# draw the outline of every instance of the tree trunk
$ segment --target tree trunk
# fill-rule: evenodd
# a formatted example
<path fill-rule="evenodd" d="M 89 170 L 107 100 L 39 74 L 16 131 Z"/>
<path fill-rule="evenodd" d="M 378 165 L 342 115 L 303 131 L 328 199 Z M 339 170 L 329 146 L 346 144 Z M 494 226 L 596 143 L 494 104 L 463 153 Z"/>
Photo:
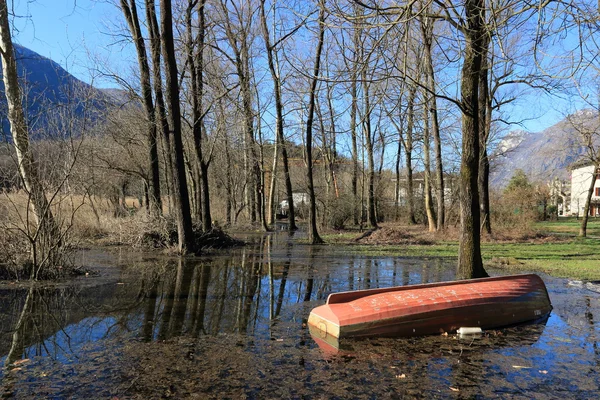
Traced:
<path fill-rule="evenodd" d="M 165 155 L 166 172 L 165 174 L 167 185 L 167 190 L 169 197 L 169 212 L 172 213 L 174 206 L 174 194 L 175 192 L 173 182 L 173 162 L 171 140 L 171 134 L 166 113 L 166 108 L 163 95 L 161 67 L 161 41 L 159 28 L 156 13 L 156 8 L 154 0 L 146 0 L 146 14 L 152 59 L 153 74 L 153 87 L 155 96 L 156 110 L 155 116 L 158 129 L 159 127 L 162 135 Z"/>
<path fill-rule="evenodd" d="M 395 205 L 395 220 L 398 221 L 399 217 L 399 205 L 400 183 L 400 171 L 402 148 L 402 118 L 400 124 L 400 129 L 398 129 L 398 144 L 396 157 L 395 168 L 395 191 L 394 195 Z"/>
<path fill-rule="evenodd" d="M 362 79 L 364 102 L 363 130 L 365 139 L 368 163 L 368 178 L 367 201 L 368 219 L 370 226 L 374 229 L 378 228 L 375 207 L 375 173 L 373 144 L 373 140 L 371 130 L 371 116 L 369 87 L 367 82 L 366 65 L 362 71 Z M 368 64 L 368 59 L 363 61 Z"/>
<path fill-rule="evenodd" d="M 30 198 L 35 218 L 37 232 L 29 238 L 32 245 L 33 264 L 32 278 L 37 278 L 38 273 L 42 267 L 54 267 L 60 265 L 63 245 L 59 227 L 50 209 L 35 161 L 29 147 L 29 131 L 22 104 L 22 92 L 19 86 L 16 59 L 12 41 L 9 23 L 7 4 L 5 0 L 0 0 L 0 47 L 2 63 L 2 73 L 8 110 L 8 118 L 10 125 L 10 131 L 15 148 L 21 178 Z"/>
<path fill-rule="evenodd" d="M 326 156 L 327 168 L 329 175 L 329 179 L 333 186 L 336 200 L 340 195 L 335 170 L 337 155 L 337 147 L 335 117 L 335 111 L 333 97 L 333 89 L 328 83 L 327 92 L 327 100 L 329 113 L 330 131 L 330 136 L 324 152 L 325 156 Z M 323 131 L 324 138 L 327 138 Z"/>
<path fill-rule="evenodd" d="M 412 85 L 409 89 L 407 119 L 407 125 L 405 145 L 405 156 L 407 183 L 406 193 L 408 213 L 408 220 L 409 224 L 416 224 L 414 204 L 413 172 L 412 163 L 413 141 L 414 115 L 414 104 L 416 92 L 416 86 Z"/>
<path fill-rule="evenodd" d="M 431 124 L 435 150 L 436 166 L 437 200 L 437 221 L 436 230 L 442 230 L 444 226 L 445 214 L 445 201 L 443 167 L 441 142 L 437 106 L 435 72 L 433 64 L 432 48 L 433 38 L 433 19 L 425 17 L 421 21 L 421 26 L 425 56 L 425 66 L 427 78 L 427 86 L 429 93 L 428 107 L 431 114 Z"/>
<path fill-rule="evenodd" d="M 233 221 L 232 218 L 232 214 L 236 215 L 234 208 L 234 190 L 232 166 L 232 162 L 229 143 L 228 134 L 226 129 L 224 129 L 224 138 L 226 166 L 226 189 L 227 193 L 226 200 L 226 221 L 227 225 L 231 225 Z M 224 111 L 222 105 L 220 101 L 220 106 L 221 114 L 224 120 Z"/>
<path fill-rule="evenodd" d="M 486 36 L 483 40 L 482 66 L 480 71 L 479 92 L 479 114 L 480 144 L 479 167 L 479 176 L 478 180 L 479 190 L 479 196 L 482 230 L 488 234 L 492 233 L 490 215 L 489 184 L 489 174 L 490 168 L 487 147 L 491 126 L 491 113 L 492 111 L 488 80 L 489 74 L 488 52 L 489 40 Z"/>
<path fill-rule="evenodd" d="M 358 63 L 359 65 L 358 51 L 360 44 L 361 31 L 357 24 L 353 28 L 353 48 L 355 56 L 352 64 L 351 77 L 351 86 L 350 90 L 351 94 L 350 123 L 350 128 L 352 148 L 352 175 L 351 182 L 353 209 L 353 222 L 355 226 L 359 224 L 358 179 L 358 157 L 357 130 L 357 125 L 356 121 L 358 110 Z"/>
<path fill-rule="evenodd" d="M 589 218 L 590 205 L 594 190 L 595 183 L 600 172 L 600 167 L 597 165 L 595 165 L 591 181 L 586 197 L 586 201 L 584 209 L 583 217 L 581 223 L 578 237 L 586 237 L 587 233 L 587 226 Z"/>
<path fill-rule="evenodd" d="M 267 53 L 267 59 L 272 80 L 273 80 L 273 86 L 275 99 L 276 121 L 276 141 L 281 150 L 281 154 L 288 206 L 288 231 L 293 232 L 297 229 L 295 222 L 295 209 L 293 199 L 293 191 L 290 174 L 288 156 L 284 132 L 283 117 L 284 112 L 281 90 L 281 82 L 278 68 L 274 53 L 275 51 L 270 41 L 270 35 L 267 24 L 265 10 L 265 1 L 261 0 L 261 21 L 264 41 Z"/>
<path fill-rule="evenodd" d="M 280 147 L 280 143 L 278 138 L 276 136 L 275 144 L 273 150 L 273 158 L 271 166 L 271 171 L 269 189 L 267 207 L 267 223 L 270 225 L 275 223 L 275 197 L 277 181 L 277 173 L 279 157 Z"/>
<path fill-rule="evenodd" d="M 159 216 L 162 214 L 162 205 L 160 185 L 160 176 L 158 155 L 157 134 L 157 128 L 150 76 L 150 72 L 146 48 L 139 21 L 136 4 L 135 0 L 130 0 L 128 5 L 127 0 L 120 0 L 120 5 L 130 30 L 136 49 L 140 74 L 140 83 L 142 94 L 142 100 L 147 119 L 148 119 L 147 133 L 149 172 L 149 180 L 150 184 L 149 197 L 149 208 L 152 215 Z"/>
<path fill-rule="evenodd" d="M 478 189 L 479 141 L 479 122 L 478 103 L 479 75 L 482 63 L 482 41 L 485 34 L 482 13 L 484 6 L 483 0 L 466 0 L 465 7 L 466 17 L 468 26 L 466 31 L 464 57 L 461 80 L 462 134 L 463 132 L 460 177 L 460 186 L 461 190 L 460 203 L 461 236 L 456 277 L 462 279 L 478 278 L 488 276 L 483 266 L 480 245 L 480 215 Z"/>
<path fill-rule="evenodd" d="M 190 93 L 192 100 L 192 117 L 193 119 L 192 128 L 194 148 L 198 162 L 200 165 L 200 174 L 201 200 L 198 206 L 201 212 L 202 230 L 206 232 L 212 228 L 212 218 L 210 208 L 210 197 L 208 181 L 208 173 L 210 161 L 205 159 L 203 152 L 204 128 L 204 118 L 205 114 L 203 108 L 204 86 L 204 58 L 205 36 L 205 6 L 206 0 L 202 0 L 197 4 L 198 10 L 198 26 L 196 32 L 197 37 L 194 38 L 194 28 L 192 25 L 192 18 L 193 8 L 197 1 L 190 0 L 186 12 L 186 20 L 188 40 L 187 45 L 187 55 L 188 65 L 190 69 Z"/>
<path fill-rule="evenodd" d="M 317 86 L 320 68 L 320 60 L 323 47 L 325 31 L 325 6 L 323 0 L 320 5 L 319 21 L 319 34 L 314 67 L 310 90 L 309 106 L 307 118 L 306 131 L 306 155 L 307 177 L 309 200 L 309 242 L 312 244 L 324 243 L 318 233 L 317 227 L 316 210 L 316 198 L 314 189 L 313 170 L 312 149 L 313 133 L 312 133 L 314 118 Z"/>
<path fill-rule="evenodd" d="M 177 213 L 178 241 L 178 248 L 179 252 L 195 251 L 188 190 L 186 176 L 181 124 L 181 113 L 179 101 L 179 89 L 176 58 L 175 56 L 171 0 L 160 0 L 160 13 L 162 36 L 162 49 L 163 53 L 167 103 L 171 120 L 174 160 L 173 182 L 174 190 L 174 202 Z"/>
<path fill-rule="evenodd" d="M 267 223 L 266 206 L 265 202 L 266 198 L 265 196 L 266 178 L 264 148 L 262 133 L 261 118 L 257 118 L 257 128 L 259 151 L 259 161 L 258 165 L 259 169 L 258 173 L 259 185 L 257 185 L 257 202 L 259 205 L 260 220 L 263 231 L 267 232 L 270 230 Z M 260 96 L 257 91 L 257 109 L 260 109 Z M 255 82 L 255 87 L 257 86 Z"/>
<path fill-rule="evenodd" d="M 428 94 L 424 92 L 425 101 L 424 99 L 423 120 L 423 153 L 424 175 L 424 188 L 425 208 L 428 224 L 428 229 L 430 233 L 436 231 L 436 226 L 433 208 L 432 191 L 430 161 L 430 141 L 429 118 L 429 105 Z"/>

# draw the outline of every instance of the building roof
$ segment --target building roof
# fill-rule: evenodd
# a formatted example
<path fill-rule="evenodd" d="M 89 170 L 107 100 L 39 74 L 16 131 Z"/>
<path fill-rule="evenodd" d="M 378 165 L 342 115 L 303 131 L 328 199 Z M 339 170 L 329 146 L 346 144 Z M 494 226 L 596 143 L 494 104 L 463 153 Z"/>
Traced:
<path fill-rule="evenodd" d="M 596 163 L 589 159 L 581 159 L 571 164 L 567 167 L 569 171 L 580 168 L 588 166 L 592 166 L 596 165 Z"/>

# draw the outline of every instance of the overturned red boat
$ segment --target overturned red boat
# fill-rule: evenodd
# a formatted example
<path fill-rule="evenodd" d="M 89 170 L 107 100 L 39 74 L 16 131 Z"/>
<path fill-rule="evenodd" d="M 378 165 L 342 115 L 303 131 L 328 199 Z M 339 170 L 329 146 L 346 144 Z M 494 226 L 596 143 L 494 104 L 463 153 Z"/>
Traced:
<path fill-rule="evenodd" d="M 540 277 L 534 274 L 518 275 L 405 286 L 377 289 L 363 290 L 330 294 L 326 304 L 313 309 L 307 321 L 312 331 L 319 331 L 323 335 L 339 338 L 373 336 L 417 336 L 453 332 L 462 327 L 480 327 L 484 329 L 498 328 L 546 318 L 553 309 L 544 283 Z"/>

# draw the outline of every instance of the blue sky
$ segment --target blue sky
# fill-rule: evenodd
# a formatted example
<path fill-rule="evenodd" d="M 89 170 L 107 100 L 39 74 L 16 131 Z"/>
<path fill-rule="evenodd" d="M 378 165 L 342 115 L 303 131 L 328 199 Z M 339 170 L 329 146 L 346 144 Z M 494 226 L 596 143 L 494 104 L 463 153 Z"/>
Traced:
<path fill-rule="evenodd" d="M 110 0 L 14 0 L 13 35 L 16 42 L 44 56 L 52 59 L 78 78 L 99 87 L 117 87 L 112 81 L 98 76 L 97 69 L 98 64 L 93 58 L 101 59 L 103 63 L 113 69 L 127 72 L 135 62 L 132 47 L 123 47 L 111 33 L 115 31 L 115 26 L 121 23 L 122 18 L 118 9 Z M 518 106 L 511 110 L 512 120 L 522 120 L 524 129 L 532 131 L 540 131 L 558 122 L 569 112 L 574 111 L 567 101 L 534 95 L 519 102 Z M 514 129 L 521 128 L 515 125 Z"/>
<path fill-rule="evenodd" d="M 11 11 L 12 16 L 13 40 L 18 43 L 58 63 L 77 78 L 100 87 L 115 87 L 115 84 L 106 79 L 99 78 L 95 70 L 95 62 L 91 61 L 95 56 L 105 60 L 109 63 L 121 66 L 123 58 L 122 46 L 114 44 L 115 40 L 109 33 L 113 25 L 120 22 L 119 10 L 110 1 L 102 0 L 15 0 L 9 3 L 9 9 L 14 5 Z"/>

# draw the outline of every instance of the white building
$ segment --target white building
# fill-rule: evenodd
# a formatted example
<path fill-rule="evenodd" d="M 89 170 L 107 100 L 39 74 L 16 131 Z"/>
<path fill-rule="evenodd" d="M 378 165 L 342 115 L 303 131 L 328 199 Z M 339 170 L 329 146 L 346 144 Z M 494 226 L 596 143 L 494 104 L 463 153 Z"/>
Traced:
<path fill-rule="evenodd" d="M 595 167 L 593 163 L 584 161 L 573 164 L 570 168 L 571 172 L 571 203 L 570 201 L 571 214 L 575 216 L 583 216 L 588 191 L 591 184 L 591 180 L 594 179 L 594 190 L 590 204 L 590 210 L 589 214 L 592 216 L 600 216 L 600 170 Z"/>

